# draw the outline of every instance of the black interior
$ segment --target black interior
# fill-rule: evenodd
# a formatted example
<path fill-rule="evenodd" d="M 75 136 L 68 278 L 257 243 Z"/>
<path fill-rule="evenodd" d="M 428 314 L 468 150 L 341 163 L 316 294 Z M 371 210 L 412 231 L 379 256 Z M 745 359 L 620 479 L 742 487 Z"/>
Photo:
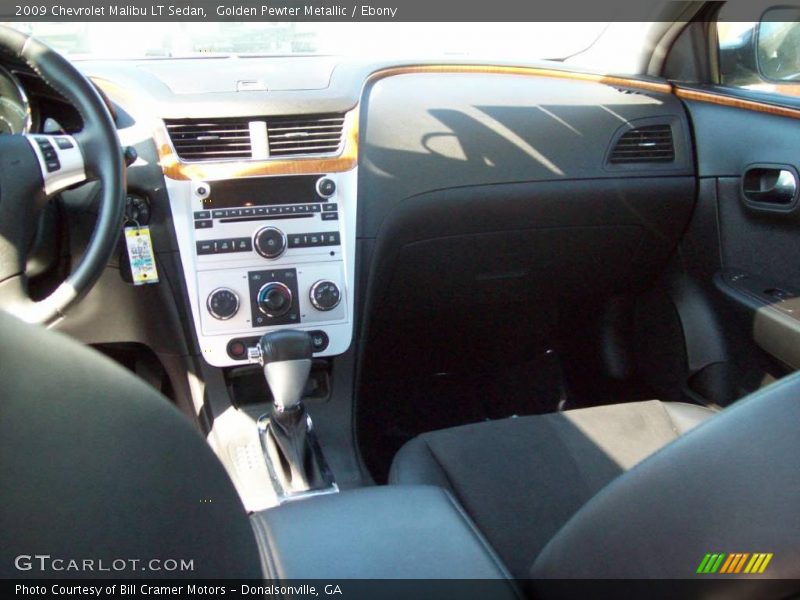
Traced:
<path fill-rule="evenodd" d="M 356 235 L 355 334 L 346 354 L 314 360 L 305 396 L 321 441 L 342 489 L 387 483 L 397 451 L 423 433 L 489 421 L 498 429 L 540 414 L 541 439 L 557 440 L 538 457 L 544 470 L 561 465 L 557 435 L 541 423 L 565 422 L 564 410 L 660 400 L 720 410 L 800 368 L 800 199 L 797 194 L 762 194 L 783 170 L 799 181 L 800 101 L 786 97 L 757 109 L 680 96 L 680 89 L 760 102 L 764 95 L 721 85 L 709 22 L 699 20 L 687 26 L 672 47 L 660 76 L 648 82 L 673 86 L 673 92 L 564 77 L 521 77 L 492 73 L 421 73 L 375 79 L 370 75 L 393 64 L 341 64 L 331 77 L 328 99 L 312 94 L 298 105 L 289 91 L 278 95 L 270 110 L 310 112 L 321 102 L 326 111 L 359 108 L 358 204 Z M 176 464 L 198 449 L 185 422 L 211 439 L 228 411 L 256 415 L 272 402 L 259 367 L 213 367 L 203 358 L 193 320 L 166 185 L 154 139 L 133 143 L 141 162 L 127 168 L 126 218 L 150 225 L 161 282 L 158 286 L 133 287 L 123 246 L 119 242 L 93 288 L 53 328 L 99 350 L 151 385 L 127 382 L 115 406 L 85 408 L 87 423 L 111 422 L 114 426 L 93 441 L 93 452 L 107 451 L 126 414 L 113 408 L 123 402 L 142 403 L 144 418 L 163 419 L 162 431 Z M 46 207 L 30 251 L 30 295 L 45 298 L 86 254 L 97 217 L 108 219 L 108 190 L 91 184 L 63 192 Z M 555 545 L 545 545 L 578 509 L 603 489 L 590 510 L 618 546 L 637 524 L 678 528 L 675 519 L 656 525 L 644 506 L 630 509 L 635 518 L 615 529 L 613 503 L 625 503 L 616 481 L 629 467 L 613 464 L 589 448 L 597 467 L 585 489 L 563 501 L 563 520 L 544 522 L 536 556 L 518 557 L 516 577 L 545 572 L 570 577 L 561 567 L 571 551 L 589 557 L 603 555 L 603 537 L 592 533 L 585 548 L 569 528 Z M 118 68 L 121 79 L 165 100 L 165 119 L 207 110 L 208 99 L 170 95 L 153 74 L 132 65 L 99 64 L 85 69 L 100 80 Z M 39 121 L 59 117 L 68 131 L 76 131 L 76 116 L 62 96 L 24 64 L 13 61 L 32 97 Z M 354 515 L 334 502 L 307 518 L 300 507 L 257 518 L 256 534 L 287 536 L 287 549 L 298 545 L 284 530 L 286 520 L 320 519 L 338 535 Z M 669 445 L 701 494 L 703 477 L 717 484 L 708 500 L 722 505 L 738 488 L 707 464 L 694 465 L 692 455 L 709 449 L 695 437 Z M 626 489 L 659 505 L 684 480 L 658 456 L 641 478 L 624 478 Z M 705 428 L 727 453 L 737 450 L 724 434 L 725 422 L 749 444 L 770 434 L 747 421 L 759 411 L 749 399 L 733 419 Z M 242 539 L 242 560 L 211 552 L 207 560 L 234 575 L 258 572 L 248 525 L 239 517 L 228 536 Z M 192 507 L 183 523 L 210 534 L 210 543 L 224 544 L 226 516 Z M 772 407 L 762 412 L 783 438 L 767 455 L 777 461 L 780 448 L 790 450 L 788 427 Z M 13 392 L 58 396 L 57 381 L 32 381 L 13 384 Z M 110 398 L 117 394 L 110 362 L 98 359 L 97 383 Z M 490 547 L 473 558 L 488 574 L 507 576 Z M 481 456 L 453 449 L 443 471 L 471 476 L 463 456 Z M 523 455 L 528 447 L 511 436 L 497 466 Z M 223 118 L 249 114 L 254 100 L 233 99 Z M 447 515 L 447 526 L 482 547 L 488 542 Z M 77 363 L 67 381 L 74 396 L 82 379 L 96 376 Z M 132 479 L 119 494 L 152 483 L 148 474 L 131 467 Z M 113 106 L 120 131 L 137 118 L 123 107 Z M 222 502 L 241 518 L 237 496 L 223 485 Z M 762 481 L 757 459 L 748 454 L 744 467 L 754 482 Z M 392 506 L 369 517 L 386 526 L 398 504 L 376 497 Z M 181 490 L 193 489 L 197 472 L 188 472 L 174 484 Z M 120 500 L 122 506 L 158 514 L 157 506 Z M 163 470 L 156 452 L 145 447 L 141 459 Z M 700 517 L 693 514 L 692 544 L 702 542 Z M 13 492 L 33 497 L 47 493 L 37 484 Z M 21 446 L 32 430 L 7 428 Z M 154 387 L 183 413 L 183 420 L 153 393 Z M 288 69 L 285 59 L 257 58 L 277 69 Z M 277 576 L 295 576 L 295 564 L 287 560 Z M 644 153 L 631 154 L 630 140 L 646 141 Z M 9 365 L 37 357 L 8 352 Z M 60 471 L 51 475 L 57 486 L 73 485 Z M 133 528 L 137 519 L 126 517 L 112 526 Z M 787 388 L 778 386 L 780 404 L 789 406 Z M 214 462 L 212 484 L 226 477 Z M 65 525 L 52 536 L 70 534 L 65 508 Z M 354 503 L 372 501 L 357 489 Z M 297 185 L 311 188 L 312 178 L 300 178 Z M 791 114 L 769 114 L 778 104 Z M 1 326 L 22 337 L 17 324 Z M 46 416 L 55 423 L 62 405 Z M 182 525 L 163 522 L 166 532 Z M 770 497 L 765 511 L 780 503 Z"/>

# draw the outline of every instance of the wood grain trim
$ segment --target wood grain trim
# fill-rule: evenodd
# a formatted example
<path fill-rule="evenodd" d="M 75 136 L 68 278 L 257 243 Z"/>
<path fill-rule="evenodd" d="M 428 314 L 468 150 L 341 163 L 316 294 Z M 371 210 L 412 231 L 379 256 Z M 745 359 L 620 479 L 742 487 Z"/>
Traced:
<path fill-rule="evenodd" d="M 164 123 L 159 119 L 153 128 L 153 138 L 156 144 L 160 165 L 166 177 L 176 180 L 210 180 L 272 175 L 312 174 L 349 171 L 357 165 L 359 137 L 359 110 L 358 106 L 346 114 L 343 130 L 344 144 L 342 153 L 336 157 L 324 158 L 302 158 L 255 161 L 183 162 L 177 155 L 171 143 Z M 486 65 L 417 65 L 386 68 L 372 73 L 367 79 L 368 83 L 397 75 L 436 73 L 449 74 L 494 74 L 554 78 L 633 88 L 662 93 L 672 93 L 671 84 L 629 78 L 531 67 L 521 67 Z M 142 103 L 129 91 L 106 79 L 96 78 L 95 82 L 110 96 L 131 109 Z"/>
<path fill-rule="evenodd" d="M 347 114 L 344 127 L 345 142 L 342 154 L 336 157 L 320 159 L 288 159 L 261 161 L 245 161 L 190 163 L 182 162 L 175 152 L 164 127 L 158 128 L 154 135 L 162 168 L 166 177 L 178 180 L 209 180 L 271 175 L 308 174 L 348 171 L 357 165 L 359 134 L 359 115 L 357 107 Z M 384 69 L 374 72 L 367 78 L 368 82 L 403 74 L 442 73 L 495 74 L 546 77 L 575 80 L 608 85 L 631 87 L 656 92 L 669 93 L 673 90 L 670 84 L 617 77 L 537 68 L 471 65 L 420 65 Z"/>
<path fill-rule="evenodd" d="M 159 162 L 166 177 L 177 180 L 211 180 L 273 175 L 319 174 L 348 171 L 356 167 L 358 154 L 359 122 L 358 107 L 346 113 L 343 127 L 344 145 L 340 155 L 328 158 L 306 158 L 278 159 L 255 161 L 235 161 L 191 163 L 182 162 L 174 151 L 165 127 L 157 128 L 153 135 L 159 153 Z"/>
<path fill-rule="evenodd" d="M 783 107 L 761 102 L 739 98 L 731 96 L 686 88 L 676 87 L 674 92 L 677 97 L 687 100 L 691 100 L 736 108 L 769 114 L 772 115 L 800 119 L 800 110 L 787 107 Z"/>
<path fill-rule="evenodd" d="M 344 144 L 341 154 L 331 157 L 311 158 L 278 159 L 255 161 L 182 162 L 173 147 L 163 120 L 151 118 L 154 108 L 148 100 L 104 78 L 93 78 L 94 82 L 109 96 L 131 111 L 143 113 L 136 118 L 148 118 L 152 124 L 152 137 L 156 145 L 160 165 L 165 177 L 176 180 L 212 180 L 271 175 L 319 174 L 352 170 L 357 165 L 359 130 L 359 112 L 357 107 L 345 114 L 343 129 Z"/>
<path fill-rule="evenodd" d="M 344 129 L 346 138 L 342 154 L 336 157 L 321 159 L 289 159 L 285 160 L 188 163 L 182 162 L 174 151 L 165 128 L 158 128 L 154 135 L 160 158 L 160 164 L 166 177 L 178 180 L 209 180 L 268 175 L 307 174 L 348 171 L 357 165 L 359 134 L 359 116 L 357 107 L 347 114 Z M 495 74 L 544 77 L 574 80 L 609 85 L 631 87 L 661 93 L 672 93 L 671 84 L 618 77 L 535 68 L 482 65 L 419 65 L 384 69 L 374 72 L 367 79 L 367 83 L 398 75 L 433 73 Z"/>
<path fill-rule="evenodd" d="M 523 67 L 484 65 L 418 65 L 410 66 L 393 67 L 374 72 L 367 78 L 370 82 L 389 77 L 407 74 L 442 73 L 443 74 L 495 74 L 542 77 L 573 80 L 616 86 L 620 86 L 636 88 L 654 92 L 672 93 L 672 84 L 623 77 L 566 71 L 534 67 Z"/>

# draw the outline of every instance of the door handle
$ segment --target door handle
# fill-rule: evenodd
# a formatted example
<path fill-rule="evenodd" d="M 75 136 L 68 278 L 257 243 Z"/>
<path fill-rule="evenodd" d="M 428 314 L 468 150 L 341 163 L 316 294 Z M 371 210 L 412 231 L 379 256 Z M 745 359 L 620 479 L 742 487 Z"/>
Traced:
<path fill-rule="evenodd" d="M 754 203 L 774 205 L 789 205 L 794 201 L 798 188 L 797 176 L 793 170 L 776 166 L 772 167 L 764 166 L 751 167 L 745 172 L 743 180 L 743 193 L 746 199 Z"/>

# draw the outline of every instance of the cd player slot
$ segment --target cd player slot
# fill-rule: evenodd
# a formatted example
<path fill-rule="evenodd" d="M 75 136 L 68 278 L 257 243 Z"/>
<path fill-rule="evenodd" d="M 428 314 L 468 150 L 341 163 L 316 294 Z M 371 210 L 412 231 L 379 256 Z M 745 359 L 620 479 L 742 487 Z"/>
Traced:
<path fill-rule="evenodd" d="M 219 219 L 219 223 L 232 223 L 256 221 L 271 220 L 296 219 L 301 218 L 310 218 L 314 216 L 314 214 L 296 214 L 294 215 L 285 215 L 265 216 L 261 215 L 253 217 L 245 217 L 227 218 Z"/>

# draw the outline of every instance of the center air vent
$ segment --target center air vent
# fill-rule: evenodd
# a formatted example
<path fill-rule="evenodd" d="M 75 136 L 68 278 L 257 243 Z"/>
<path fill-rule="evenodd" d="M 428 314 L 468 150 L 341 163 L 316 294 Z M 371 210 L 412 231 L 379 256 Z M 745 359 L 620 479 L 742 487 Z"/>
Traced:
<path fill-rule="evenodd" d="M 278 117 L 268 119 L 267 123 L 269 150 L 271 156 L 284 156 L 309 154 L 332 153 L 338 151 L 341 143 L 344 119 L 343 115 L 332 114 L 303 117 Z"/>
<path fill-rule="evenodd" d="M 323 114 L 322 115 L 204 119 L 175 119 L 165 120 L 166 127 L 178 156 L 183 160 L 200 161 L 234 159 L 266 158 L 266 145 L 270 157 L 282 157 L 336 154 L 341 150 L 344 114 Z M 264 124 L 266 124 L 266 140 L 264 140 Z"/>
<path fill-rule="evenodd" d="M 662 162 L 674 162 L 675 155 L 672 132 L 670 124 L 659 124 L 638 127 L 622 134 L 618 139 L 609 157 L 609 162 L 613 164 Z"/>
<path fill-rule="evenodd" d="M 165 121 L 168 133 L 179 157 L 188 160 L 243 159 L 251 158 L 251 142 L 248 121 L 243 119 L 216 119 L 212 120 L 184 119 Z"/>

